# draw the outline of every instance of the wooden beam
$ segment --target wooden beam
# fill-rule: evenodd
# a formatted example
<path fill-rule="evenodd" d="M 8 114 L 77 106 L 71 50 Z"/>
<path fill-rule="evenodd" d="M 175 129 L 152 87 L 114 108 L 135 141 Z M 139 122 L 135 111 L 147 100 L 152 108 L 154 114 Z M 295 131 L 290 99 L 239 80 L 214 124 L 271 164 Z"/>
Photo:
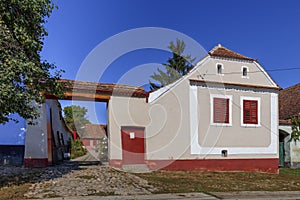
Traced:
<path fill-rule="evenodd" d="M 108 102 L 110 98 L 110 95 L 99 94 L 89 93 L 83 93 L 69 92 L 65 92 L 65 98 L 63 99 L 70 100 L 76 100 L 89 101 L 104 102 Z"/>

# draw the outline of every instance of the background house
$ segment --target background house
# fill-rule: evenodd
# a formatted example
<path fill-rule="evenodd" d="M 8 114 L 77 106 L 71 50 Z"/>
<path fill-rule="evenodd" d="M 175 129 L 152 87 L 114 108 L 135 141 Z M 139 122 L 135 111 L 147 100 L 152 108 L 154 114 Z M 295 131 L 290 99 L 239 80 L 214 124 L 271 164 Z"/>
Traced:
<path fill-rule="evenodd" d="M 186 75 L 177 81 L 160 89 L 145 96 L 126 97 L 112 96 L 108 103 L 109 164 L 116 167 L 123 167 L 127 165 L 144 165 L 151 169 L 183 170 L 218 171 L 260 171 L 278 173 L 278 92 L 279 88 L 263 68 L 256 60 L 237 53 L 219 45 L 214 48 Z"/>
<path fill-rule="evenodd" d="M 279 126 L 280 140 L 279 144 L 280 156 L 279 162 L 280 166 L 296 168 L 300 168 L 300 142 L 290 141 L 290 135 L 292 131 L 292 124 L 290 120 L 293 117 L 300 117 L 300 84 L 298 84 L 287 88 L 280 91 L 279 96 Z"/>
<path fill-rule="evenodd" d="M 107 161 L 108 141 L 107 143 L 106 125 L 96 124 L 86 124 L 84 130 L 83 134 L 81 136 L 81 140 L 83 144 L 86 148 L 95 158 L 100 160 L 101 161 Z"/>

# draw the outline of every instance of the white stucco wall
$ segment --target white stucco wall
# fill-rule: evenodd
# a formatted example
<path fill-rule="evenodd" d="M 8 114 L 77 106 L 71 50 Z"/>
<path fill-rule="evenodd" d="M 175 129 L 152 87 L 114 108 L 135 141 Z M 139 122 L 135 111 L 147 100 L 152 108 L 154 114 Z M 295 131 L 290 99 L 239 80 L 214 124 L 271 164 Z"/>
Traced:
<path fill-rule="evenodd" d="M 34 125 L 29 125 L 27 120 L 26 129 L 25 149 L 25 153 L 24 158 L 39 158 L 37 159 L 44 158 L 48 158 L 47 134 L 47 129 L 46 108 L 46 104 L 40 105 L 35 103 L 35 105 L 38 109 L 40 113 L 40 115 L 37 119 L 33 121 Z"/>
<path fill-rule="evenodd" d="M 288 135 L 288 136 L 284 138 L 285 159 L 285 163 L 289 166 L 293 168 L 300 168 L 300 141 L 295 142 L 294 140 L 290 141 L 290 135 Z M 291 134 L 292 130 L 292 125 L 281 125 L 280 124 L 279 129 L 284 131 L 289 134 Z"/>

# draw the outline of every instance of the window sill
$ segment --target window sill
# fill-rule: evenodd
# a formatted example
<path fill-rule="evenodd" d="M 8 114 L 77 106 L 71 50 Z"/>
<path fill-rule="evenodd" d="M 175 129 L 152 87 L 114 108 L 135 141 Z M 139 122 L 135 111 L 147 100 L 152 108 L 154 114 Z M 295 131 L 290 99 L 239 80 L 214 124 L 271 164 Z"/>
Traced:
<path fill-rule="evenodd" d="M 259 124 L 241 124 L 242 127 L 247 128 L 258 128 L 262 126 Z"/>
<path fill-rule="evenodd" d="M 209 125 L 219 127 L 232 127 L 232 124 L 230 123 L 226 124 L 228 123 L 212 123 Z"/>

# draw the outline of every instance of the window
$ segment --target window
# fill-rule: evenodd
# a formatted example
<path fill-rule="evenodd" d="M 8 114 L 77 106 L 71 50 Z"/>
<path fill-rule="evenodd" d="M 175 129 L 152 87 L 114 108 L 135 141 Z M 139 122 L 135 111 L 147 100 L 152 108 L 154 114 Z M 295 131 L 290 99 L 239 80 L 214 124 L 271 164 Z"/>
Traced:
<path fill-rule="evenodd" d="M 242 78 L 249 78 L 248 75 L 248 71 L 249 71 L 248 67 L 243 66 L 242 69 Z"/>
<path fill-rule="evenodd" d="M 258 101 L 254 100 L 244 100 L 243 103 L 243 123 L 246 124 L 258 124 Z"/>
<path fill-rule="evenodd" d="M 259 127 L 260 125 L 260 117 L 261 113 L 260 109 L 261 105 L 261 101 L 260 97 L 241 97 L 240 106 L 241 104 L 241 126 L 250 127 Z"/>
<path fill-rule="evenodd" d="M 222 75 L 223 73 L 223 66 L 224 65 L 220 64 L 215 65 L 217 66 L 217 74 Z"/>
<path fill-rule="evenodd" d="M 223 98 L 214 98 L 213 107 L 213 122 L 216 123 L 229 123 L 229 99 Z"/>
<path fill-rule="evenodd" d="M 210 94 L 210 125 L 215 126 L 232 126 L 232 97 L 231 95 L 217 94 Z"/>

